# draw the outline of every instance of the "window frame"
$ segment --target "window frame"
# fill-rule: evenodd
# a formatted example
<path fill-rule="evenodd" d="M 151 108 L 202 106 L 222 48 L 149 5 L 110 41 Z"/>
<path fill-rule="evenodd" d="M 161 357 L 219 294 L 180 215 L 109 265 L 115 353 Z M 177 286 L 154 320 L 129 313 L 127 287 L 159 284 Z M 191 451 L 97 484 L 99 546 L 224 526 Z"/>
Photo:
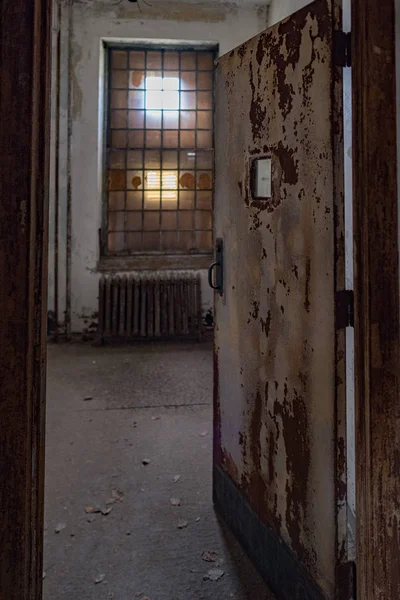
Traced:
<path fill-rule="evenodd" d="M 100 256 L 98 267 L 100 271 L 115 268 L 174 268 L 176 262 L 176 268 L 205 268 L 208 264 L 212 249 L 208 251 L 190 251 L 177 249 L 171 250 L 130 250 L 110 251 L 108 247 L 108 170 L 107 161 L 110 148 L 111 124 L 111 112 L 110 99 L 111 87 L 110 83 L 112 71 L 110 61 L 112 50 L 141 51 L 147 51 L 212 52 L 216 60 L 220 48 L 214 43 L 170 43 L 146 42 L 142 43 L 132 42 L 109 42 L 103 41 L 104 50 L 103 121 L 102 160 L 101 164 L 102 198 L 102 211 L 101 228 L 99 232 Z M 215 69 L 213 70 L 212 103 L 211 114 L 215 114 Z M 215 131 L 212 127 L 212 152 L 215 148 Z M 214 207 L 214 184 L 212 190 L 212 219 Z M 212 177 L 214 182 L 215 161 L 213 157 Z M 177 149 L 178 153 L 183 149 L 179 145 Z M 215 234 L 212 229 L 212 240 Z"/>

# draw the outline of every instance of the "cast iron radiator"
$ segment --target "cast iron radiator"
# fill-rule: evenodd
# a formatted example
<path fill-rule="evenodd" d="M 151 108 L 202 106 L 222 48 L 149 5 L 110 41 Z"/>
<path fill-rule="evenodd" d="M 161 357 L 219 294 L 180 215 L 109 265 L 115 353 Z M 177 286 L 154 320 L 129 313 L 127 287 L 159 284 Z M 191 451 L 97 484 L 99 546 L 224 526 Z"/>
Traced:
<path fill-rule="evenodd" d="M 100 340 L 113 339 L 143 339 L 193 337 L 201 338 L 202 328 L 201 297 L 200 275 L 178 274 L 159 274 L 155 275 L 133 274 L 124 276 L 112 275 L 102 276 L 99 283 L 99 321 L 98 332 Z"/>

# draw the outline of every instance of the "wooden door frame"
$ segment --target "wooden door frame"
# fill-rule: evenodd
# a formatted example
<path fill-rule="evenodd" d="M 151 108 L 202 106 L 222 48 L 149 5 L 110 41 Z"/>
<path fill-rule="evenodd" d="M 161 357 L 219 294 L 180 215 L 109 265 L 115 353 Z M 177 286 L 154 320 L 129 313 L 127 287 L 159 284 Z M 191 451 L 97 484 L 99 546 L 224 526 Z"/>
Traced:
<path fill-rule="evenodd" d="M 45 349 L 46 331 L 48 195 L 50 55 L 50 0 L 14 0 L 1 2 L 0 7 L 0 219 L 0 600 L 39 600 L 42 594 L 42 582 L 45 387 L 46 360 Z"/>
<path fill-rule="evenodd" d="M 356 416 L 357 560 L 357 597 L 361 600 L 395 600 L 400 597 L 400 433 L 399 336 L 399 265 L 397 175 L 395 30 L 395 0 L 352 0 L 353 110 L 353 141 L 355 280 L 356 314 L 355 330 Z"/>
<path fill-rule="evenodd" d="M 49 93 L 51 0 L 13 0 L 0 6 L 0 113 L 1 117 L 0 138 L 0 372 L 1 376 L 0 395 L 0 600 L 40 600 L 42 593 L 45 377 L 48 203 Z M 400 597 L 400 550 L 396 529 L 400 522 L 400 510 L 399 285 L 395 65 L 394 0 L 352 0 L 353 60 L 353 95 L 354 141 L 353 146 L 356 321 L 356 421 L 358 576 L 358 598 L 364 600 L 394 600 Z"/>

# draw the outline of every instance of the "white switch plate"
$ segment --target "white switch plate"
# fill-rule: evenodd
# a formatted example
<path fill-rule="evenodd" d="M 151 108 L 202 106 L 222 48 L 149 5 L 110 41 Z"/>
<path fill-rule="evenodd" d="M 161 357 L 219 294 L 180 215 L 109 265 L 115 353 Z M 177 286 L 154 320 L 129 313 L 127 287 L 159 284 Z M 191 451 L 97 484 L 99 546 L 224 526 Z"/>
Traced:
<path fill-rule="evenodd" d="M 255 187 L 254 192 L 254 198 L 268 198 L 272 196 L 272 160 L 269 156 L 264 158 L 259 158 L 255 160 L 255 179 L 254 183 Z"/>

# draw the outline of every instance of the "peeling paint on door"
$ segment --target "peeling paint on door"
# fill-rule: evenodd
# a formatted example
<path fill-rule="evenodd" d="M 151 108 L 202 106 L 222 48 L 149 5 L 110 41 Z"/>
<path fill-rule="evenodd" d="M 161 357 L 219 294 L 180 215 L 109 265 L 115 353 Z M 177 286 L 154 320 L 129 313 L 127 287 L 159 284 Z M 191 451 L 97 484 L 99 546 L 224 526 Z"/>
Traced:
<path fill-rule="evenodd" d="M 340 86 L 332 60 L 334 15 L 329 1 L 319 0 L 219 60 L 216 78 L 216 185 L 215 236 L 225 240 L 225 296 L 216 300 L 216 352 L 215 417 L 216 421 L 215 460 L 227 472 L 264 523 L 286 543 L 329 599 L 334 598 L 335 566 L 338 560 L 337 541 L 337 506 L 339 494 L 345 499 L 346 490 L 337 485 L 337 473 L 346 471 L 336 458 L 338 385 L 338 360 L 343 364 L 344 350 L 338 359 L 338 335 L 335 325 L 335 293 L 342 273 L 343 239 L 340 235 L 342 195 L 337 158 L 341 103 L 332 101 Z M 272 197 L 266 200 L 252 199 L 250 170 L 253 158 L 264 154 L 272 158 Z"/>

